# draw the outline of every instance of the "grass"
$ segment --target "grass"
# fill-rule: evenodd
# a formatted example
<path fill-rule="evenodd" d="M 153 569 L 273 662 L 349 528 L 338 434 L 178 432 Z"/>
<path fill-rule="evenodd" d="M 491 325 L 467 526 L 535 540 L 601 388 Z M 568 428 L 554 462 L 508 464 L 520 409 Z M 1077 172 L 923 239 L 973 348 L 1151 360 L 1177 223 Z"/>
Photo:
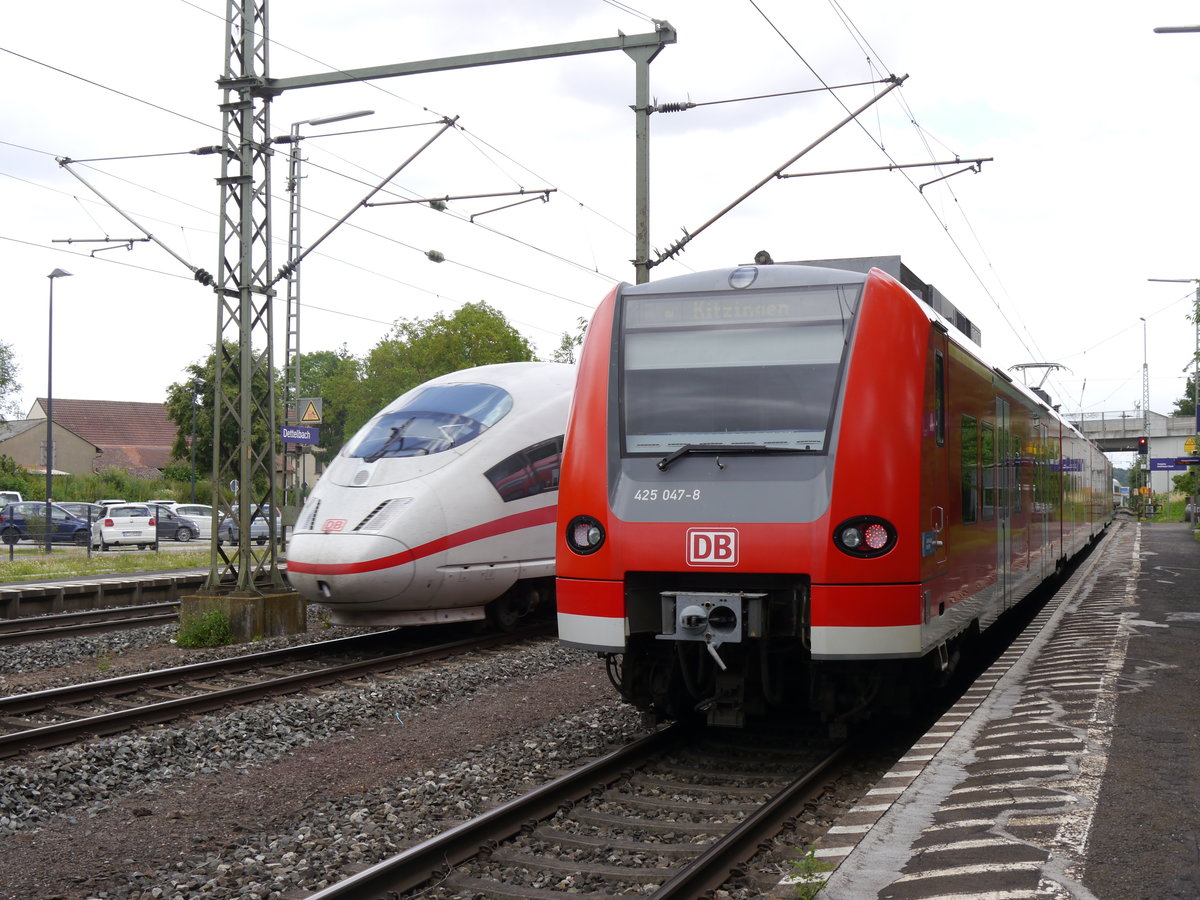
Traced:
<path fill-rule="evenodd" d="M 94 552 L 90 558 L 82 552 L 64 547 L 56 548 L 55 553 L 47 557 L 42 550 L 33 546 L 18 545 L 15 549 L 13 560 L 9 562 L 7 545 L 0 545 L 0 582 L 18 582 L 24 580 L 43 580 L 48 578 L 84 576 L 208 567 L 211 555 L 207 548 L 183 552 L 163 552 L 155 553 L 114 551 L 107 553 Z"/>
<path fill-rule="evenodd" d="M 827 881 L 829 872 L 835 867 L 832 863 L 816 858 L 815 850 L 810 848 L 805 856 L 797 860 L 791 860 L 789 864 L 793 871 L 792 881 L 797 891 L 796 895 L 799 900 L 813 900 Z"/>
<path fill-rule="evenodd" d="M 182 621 L 175 641 L 179 647 L 189 648 L 223 646 L 232 644 L 234 640 L 229 617 L 219 609 L 211 609 L 199 616 Z"/>

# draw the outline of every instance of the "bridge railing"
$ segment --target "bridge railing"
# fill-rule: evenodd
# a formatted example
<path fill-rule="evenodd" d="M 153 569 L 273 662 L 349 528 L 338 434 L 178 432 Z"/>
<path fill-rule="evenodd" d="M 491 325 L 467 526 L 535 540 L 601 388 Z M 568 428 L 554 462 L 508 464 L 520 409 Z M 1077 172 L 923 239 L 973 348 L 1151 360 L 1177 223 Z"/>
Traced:
<path fill-rule="evenodd" d="M 1071 418 L 1072 422 L 1086 436 L 1094 439 L 1135 437 L 1145 435 L 1147 423 L 1149 427 L 1148 437 L 1168 437 L 1189 436 L 1196 433 L 1195 420 L 1192 416 L 1172 417 L 1150 411 L 1144 422 L 1141 410 L 1126 410 L 1113 412 L 1097 412 L 1077 414 Z"/>

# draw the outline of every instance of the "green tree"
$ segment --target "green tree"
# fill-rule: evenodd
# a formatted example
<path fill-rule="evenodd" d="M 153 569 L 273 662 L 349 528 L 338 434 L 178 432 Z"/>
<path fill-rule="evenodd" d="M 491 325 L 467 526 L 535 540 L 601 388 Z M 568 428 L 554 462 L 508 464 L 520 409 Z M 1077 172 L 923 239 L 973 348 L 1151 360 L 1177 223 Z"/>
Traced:
<path fill-rule="evenodd" d="M 0 453 L 0 490 L 7 490 L 20 492 L 27 499 L 32 496 L 31 488 L 35 480 L 19 465 L 12 458 Z"/>
<path fill-rule="evenodd" d="M 408 390 L 439 375 L 481 365 L 534 360 L 534 354 L 527 340 L 507 322 L 502 313 L 482 301 L 463 305 L 449 317 L 439 313 L 428 319 L 415 321 L 399 320 L 390 332 L 359 362 L 355 378 L 351 378 L 347 370 L 342 370 L 328 382 L 327 396 L 347 409 L 345 435 L 350 436 L 384 406 Z"/>
<path fill-rule="evenodd" d="M 1174 408 L 1172 414 L 1175 416 L 1185 416 L 1194 417 L 1195 413 L 1195 404 L 1194 383 L 1193 376 L 1189 376 L 1187 380 L 1183 395 L 1175 401 Z"/>
<path fill-rule="evenodd" d="M 8 416 L 19 416 L 22 412 L 17 406 L 13 395 L 20 390 L 21 386 L 17 379 L 19 372 L 11 346 L 0 340 L 0 422 L 4 422 Z"/>
<path fill-rule="evenodd" d="M 359 361 L 349 353 L 344 344 L 338 351 L 319 351 L 300 355 L 300 397 L 322 398 L 322 419 L 319 432 L 321 446 L 327 456 L 336 455 L 347 440 L 346 424 L 349 411 L 345 400 L 353 395 L 359 380 Z"/>
<path fill-rule="evenodd" d="M 564 332 L 561 337 L 560 345 L 552 355 L 552 361 L 560 363 L 573 364 L 577 362 L 576 350 L 582 346 L 588 325 L 588 321 L 581 316 L 577 321 L 577 329 L 575 333 Z"/>
<path fill-rule="evenodd" d="M 214 415 L 215 353 L 211 352 L 204 360 L 190 364 L 185 368 L 185 378 L 167 388 L 166 406 L 168 418 L 177 425 L 176 438 L 172 446 L 172 457 L 190 465 L 193 422 L 196 439 L 196 468 L 198 473 L 210 474 L 212 469 L 214 446 Z M 229 415 L 223 418 L 220 444 L 223 459 L 231 459 L 238 453 L 240 434 L 237 422 Z M 252 423 L 252 441 L 257 448 L 269 441 L 269 423 L 263 416 Z M 225 389 L 231 397 L 239 388 L 236 366 L 229 366 L 224 371 Z M 266 398 L 269 388 L 265 376 L 260 376 L 251 387 L 257 397 Z M 227 353 L 236 361 L 238 357 L 235 343 L 226 341 Z M 276 410 L 277 425 L 282 423 L 281 411 Z M 276 396 L 282 396 L 277 389 Z"/>

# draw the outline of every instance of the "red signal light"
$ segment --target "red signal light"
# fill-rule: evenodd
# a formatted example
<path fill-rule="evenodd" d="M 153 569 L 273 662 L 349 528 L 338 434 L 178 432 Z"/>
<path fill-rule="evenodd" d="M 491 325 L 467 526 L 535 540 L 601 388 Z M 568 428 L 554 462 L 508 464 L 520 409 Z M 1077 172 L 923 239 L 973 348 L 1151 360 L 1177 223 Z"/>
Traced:
<path fill-rule="evenodd" d="M 874 523 L 867 526 L 864 533 L 864 543 L 872 550 L 879 550 L 886 546 L 888 539 L 888 533 L 884 526 L 878 523 Z"/>

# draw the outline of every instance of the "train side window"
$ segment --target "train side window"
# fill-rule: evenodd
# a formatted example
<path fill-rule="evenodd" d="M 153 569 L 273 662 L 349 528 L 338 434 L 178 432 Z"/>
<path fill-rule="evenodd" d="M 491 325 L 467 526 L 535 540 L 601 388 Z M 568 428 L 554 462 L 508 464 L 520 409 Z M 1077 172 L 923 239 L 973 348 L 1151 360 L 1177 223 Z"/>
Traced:
<path fill-rule="evenodd" d="M 515 453 L 486 471 L 485 475 L 506 503 L 511 501 L 558 489 L 563 439 L 561 435 L 525 448 Z"/>
<path fill-rule="evenodd" d="M 982 471 L 983 500 L 981 517 L 983 521 L 991 521 L 995 516 L 997 495 L 995 462 L 996 464 L 994 426 L 987 423 L 981 423 L 980 442 L 980 464 Z"/>
<path fill-rule="evenodd" d="M 974 523 L 977 519 L 977 505 L 979 478 L 978 433 L 976 420 L 972 416 L 963 415 L 960 422 L 961 448 L 960 454 L 962 475 L 961 480 L 962 519 L 964 523 Z"/>
<path fill-rule="evenodd" d="M 945 369 L 944 356 L 940 350 L 935 350 L 934 361 L 935 395 L 935 434 L 937 446 L 944 446 L 946 437 L 945 379 Z"/>

